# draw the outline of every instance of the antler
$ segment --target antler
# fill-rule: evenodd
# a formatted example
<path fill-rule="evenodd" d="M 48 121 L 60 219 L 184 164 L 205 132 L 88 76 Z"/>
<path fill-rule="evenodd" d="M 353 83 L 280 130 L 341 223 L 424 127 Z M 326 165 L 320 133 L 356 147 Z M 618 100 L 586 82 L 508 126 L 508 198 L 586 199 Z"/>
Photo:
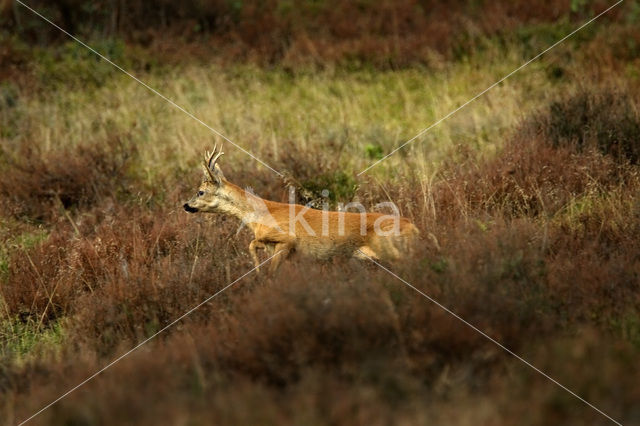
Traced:
<path fill-rule="evenodd" d="M 207 167 L 213 171 L 215 170 L 215 165 L 217 161 L 224 153 L 221 149 L 223 147 L 221 147 L 219 152 L 216 143 L 212 152 L 205 151 L 205 160 Z"/>
<path fill-rule="evenodd" d="M 220 178 L 217 176 L 217 172 L 215 168 L 216 163 L 220 157 L 225 153 L 221 151 L 221 146 L 219 151 L 216 143 L 214 147 L 212 152 L 205 151 L 204 158 L 204 166 L 206 170 L 211 178 L 213 182 L 220 182 Z"/>

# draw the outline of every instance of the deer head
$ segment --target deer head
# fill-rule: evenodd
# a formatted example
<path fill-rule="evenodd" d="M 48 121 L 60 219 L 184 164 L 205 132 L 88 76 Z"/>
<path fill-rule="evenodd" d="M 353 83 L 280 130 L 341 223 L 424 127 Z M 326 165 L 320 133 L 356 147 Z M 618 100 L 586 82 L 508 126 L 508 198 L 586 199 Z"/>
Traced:
<path fill-rule="evenodd" d="M 198 189 L 196 196 L 182 206 L 188 213 L 218 211 L 220 203 L 224 197 L 224 188 L 226 180 L 220 166 L 216 163 L 224 153 L 218 149 L 216 144 L 212 152 L 205 152 L 203 164 L 204 178 Z"/>

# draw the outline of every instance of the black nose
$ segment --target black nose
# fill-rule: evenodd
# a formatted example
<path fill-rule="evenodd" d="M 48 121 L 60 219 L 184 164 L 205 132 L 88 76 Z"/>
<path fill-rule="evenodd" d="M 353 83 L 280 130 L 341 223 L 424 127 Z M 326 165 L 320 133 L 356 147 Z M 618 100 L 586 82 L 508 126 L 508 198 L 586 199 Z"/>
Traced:
<path fill-rule="evenodd" d="M 185 203 L 183 206 L 184 210 L 190 213 L 194 213 L 199 211 L 198 210 L 197 208 L 194 208 L 188 205 L 188 203 Z"/>

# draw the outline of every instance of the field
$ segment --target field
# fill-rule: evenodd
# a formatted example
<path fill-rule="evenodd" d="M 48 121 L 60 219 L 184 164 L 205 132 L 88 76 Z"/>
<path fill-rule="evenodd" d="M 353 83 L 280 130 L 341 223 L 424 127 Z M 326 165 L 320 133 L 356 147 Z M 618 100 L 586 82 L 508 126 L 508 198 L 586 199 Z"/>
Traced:
<path fill-rule="evenodd" d="M 70 0 L 27 3 L 279 172 L 281 177 L 227 141 L 221 165 L 229 180 L 270 200 L 286 201 L 289 187 L 295 187 L 300 204 L 315 200 L 327 188 L 331 205 L 358 201 L 369 207 L 390 200 L 419 227 L 422 237 L 415 253 L 392 269 L 402 280 L 374 265 L 338 258 L 324 263 L 301 258 L 284 263 L 274 278 L 252 272 L 169 328 L 163 328 L 253 268 L 247 247 L 253 236 L 234 219 L 218 215 L 189 215 L 180 208 L 200 184 L 202 153 L 223 139 L 15 2 L 0 2 L 0 424 L 18 424 L 161 330 L 159 334 L 31 420 L 31 424 L 75 425 L 158 424 L 401 424 L 496 425 L 599 424 L 640 424 L 640 2 L 627 0 L 365 173 L 360 172 L 614 3 L 602 1 L 310 1 L 115 2 Z M 403 279 L 596 407 L 597 411 L 405 284 Z"/>

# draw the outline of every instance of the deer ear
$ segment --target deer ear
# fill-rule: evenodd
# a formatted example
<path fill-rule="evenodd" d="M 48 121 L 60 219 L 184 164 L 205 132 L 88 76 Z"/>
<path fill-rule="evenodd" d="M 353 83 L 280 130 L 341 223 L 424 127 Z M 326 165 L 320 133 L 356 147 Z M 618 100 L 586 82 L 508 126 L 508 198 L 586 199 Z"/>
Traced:
<path fill-rule="evenodd" d="M 225 176 L 224 175 L 220 166 L 216 163 L 214 167 L 215 167 L 215 174 L 219 177 L 226 180 Z"/>

